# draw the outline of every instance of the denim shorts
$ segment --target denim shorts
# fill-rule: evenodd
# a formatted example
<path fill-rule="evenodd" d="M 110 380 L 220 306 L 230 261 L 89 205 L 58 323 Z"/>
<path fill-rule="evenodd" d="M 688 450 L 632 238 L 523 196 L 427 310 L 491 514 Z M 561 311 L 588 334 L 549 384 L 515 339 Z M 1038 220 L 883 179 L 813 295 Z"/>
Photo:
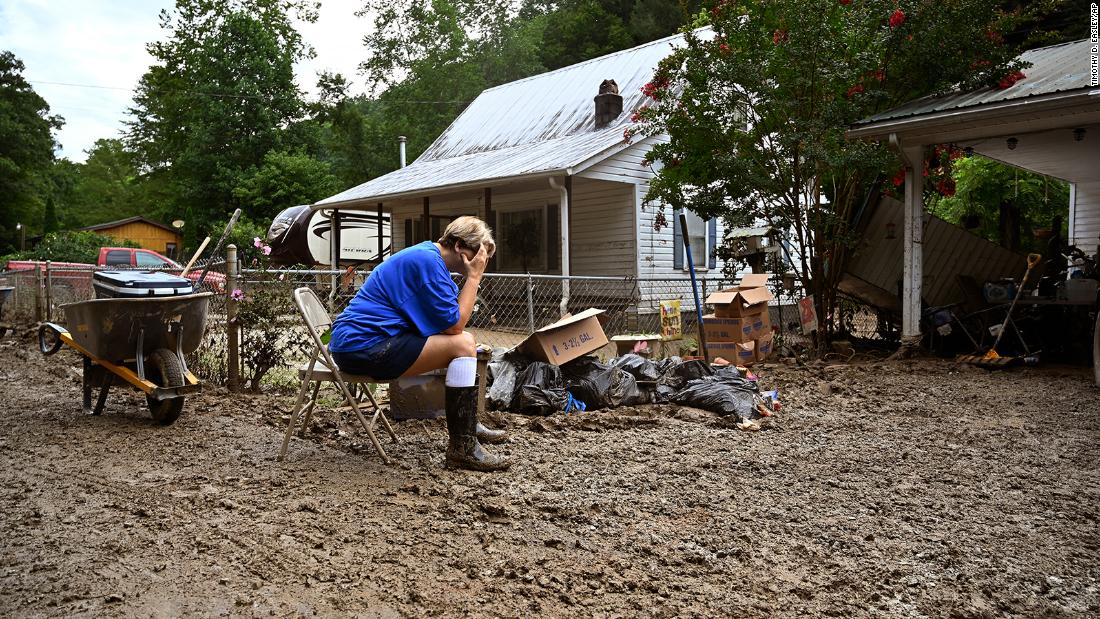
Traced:
<path fill-rule="evenodd" d="M 424 348 L 427 338 L 414 333 L 403 333 L 387 339 L 364 350 L 349 352 L 331 352 L 332 356 L 341 372 L 368 376 L 378 380 L 391 380 L 399 377 L 407 371 L 415 362 Z"/>

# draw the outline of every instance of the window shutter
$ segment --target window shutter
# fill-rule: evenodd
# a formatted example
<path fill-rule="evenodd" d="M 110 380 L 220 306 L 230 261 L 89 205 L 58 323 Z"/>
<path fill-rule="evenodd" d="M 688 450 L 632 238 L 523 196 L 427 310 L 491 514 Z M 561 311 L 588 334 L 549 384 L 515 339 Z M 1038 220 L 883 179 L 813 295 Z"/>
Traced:
<path fill-rule="evenodd" d="M 708 244 L 709 248 L 708 261 L 708 268 L 713 269 L 717 267 L 717 261 L 716 257 L 717 251 L 717 246 L 716 242 L 717 238 L 717 218 L 711 218 L 708 222 Z"/>
<path fill-rule="evenodd" d="M 406 218 L 404 224 L 405 222 L 404 231 L 404 247 L 406 248 L 410 247 L 414 244 L 413 240 L 414 236 L 413 224 L 413 220 Z"/>
<path fill-rule="evenodd" d="M 546 219 L 547 223 L 546 228 L 547 233 L 546 244 L 546 254 L 547 258 L 546 267 L 546 272 L 555 272 L 560 273 L 560 264 L 561 260 L 560 255 L 560 212 L 558 204 L 549 204 L 546 210 Z"/>
<path fill-rule="evenodd" d="M 676 270 L 685 268 L 684 261 L 684 243 L 683 232 L 681 228 L 680 213 L 680 209 L 673 209 L 673 266 Z"/>

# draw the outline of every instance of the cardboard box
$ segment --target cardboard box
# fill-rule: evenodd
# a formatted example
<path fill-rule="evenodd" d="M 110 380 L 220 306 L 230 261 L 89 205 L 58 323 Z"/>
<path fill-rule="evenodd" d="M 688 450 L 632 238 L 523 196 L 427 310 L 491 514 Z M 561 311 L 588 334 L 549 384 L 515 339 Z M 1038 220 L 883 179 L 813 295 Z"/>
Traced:
<path fill-rule="evenodd" d="M 767 310 L 767 303 L 774 298 L 766 286 L 770 274 L 750 274 L 744 276 L 740 285 L 713 293 L 706 299 L 706 303 L 714 306 L 716 317 L 731 318 L 741 317 L 759 313 Z"/>
<path fill-rule="evenodd" d="M 712 362 L 716 357 L 721 357 L 737 365 L 750 366 L 756 361 L 755 341 L 751 340 L 747 342 L 707 342 L 707 349 L 708 357 Z"/>
<path fill-rule="evenodd" d="M 521 343 L 518 348 L 532 358 L 556 365 L 560 365 L 587 353 L 592 352 L 606 345 L 608 341 L 600 322 L 604 310 L 590 308 L 575 315 L 568 316 L 556 322 L 538 329 Z"/>
<path fill-rule="evenodd" d="M 769 333 L 771 328 L 769 315 L 765 307 L 764 311 L 737 318 L 723 318 L 710 314 L 703 317 L 704 334 L 707 342 L 745 342 L 750 341 Z"/>
<path fill-rule="evenodd" d="M 773 352 L 773 334 L 770 332 L 760 337 L 756 341 L 756 359 L 761 362 L 765 361 Z"/>

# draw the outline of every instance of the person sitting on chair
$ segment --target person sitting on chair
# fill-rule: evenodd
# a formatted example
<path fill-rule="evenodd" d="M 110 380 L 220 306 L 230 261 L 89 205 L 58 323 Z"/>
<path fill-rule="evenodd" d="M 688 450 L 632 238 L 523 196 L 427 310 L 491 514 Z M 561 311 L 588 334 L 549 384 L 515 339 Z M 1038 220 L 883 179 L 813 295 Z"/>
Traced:
<path fill-rule="evenodd" d="M 481 448 L 480 439 L 488 443 L 502 442 L 506 437 L 503 431 L 488 429 L 477 421 L 476 366 L 476 343 L 472 334 L 464 330 L 474 308 L 478 288 L 488 260 L 495 252 L 495 240 L 485 222 L 473 216 L 462 216 L 451 222 L 437 242 L 426 241 L 402 250 L 375 267 L 348 306 L 334 321 L 329 349 L 341 371 L 385 381 L 446 367 L 446 414 L 449 438 L 446 459 L 447 465 L 482 471 L 504 470 L 512 463 Z M 463 273 L 466 278 L 461 293 L 451 277 L 450 272 Z"/>

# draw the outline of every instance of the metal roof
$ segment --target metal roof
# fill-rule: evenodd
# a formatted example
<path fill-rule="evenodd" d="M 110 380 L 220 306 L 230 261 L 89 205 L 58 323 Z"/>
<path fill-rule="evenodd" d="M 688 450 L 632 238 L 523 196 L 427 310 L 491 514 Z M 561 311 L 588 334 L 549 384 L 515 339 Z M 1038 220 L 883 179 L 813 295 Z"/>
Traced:
<path fill-rule="evenodd" d="M 651 78 L 658 62 L 684 41 L 682 35 L 676 35 L 587 61 L 485 90 L 467 108 L 412 164 L 320 201 L 319 204 L 390 198 L 443 188 L 458 187 L 513 177 L 555 173 L 569 169 L 605 152 L 609 154 L 624 147 L 623 130 L 629 125 L 632 112 L 645 102 L 640 90 Z M 594 126 L 594 98 L 604 79 L 614 79 L 623 98 L 623 113 L 606 127 L 598 129 Z"/>
<path fill-rule="evenodd" d="M 1089 56 L 1090 42 L 1085 39 L 1027 51 L 1020 55 L 1018 59 L 1032 66 L 1021 69 L 1026 77 L 1010 87 L 1002 90 L 994 87 L 987 87 L 969 92 L 958 92 L 946 95 L 923 97 L 858 122 L 853 126 L 860 127 L 882 121 L 984 105 L 1081 89 L 1089 88 Z"/>

